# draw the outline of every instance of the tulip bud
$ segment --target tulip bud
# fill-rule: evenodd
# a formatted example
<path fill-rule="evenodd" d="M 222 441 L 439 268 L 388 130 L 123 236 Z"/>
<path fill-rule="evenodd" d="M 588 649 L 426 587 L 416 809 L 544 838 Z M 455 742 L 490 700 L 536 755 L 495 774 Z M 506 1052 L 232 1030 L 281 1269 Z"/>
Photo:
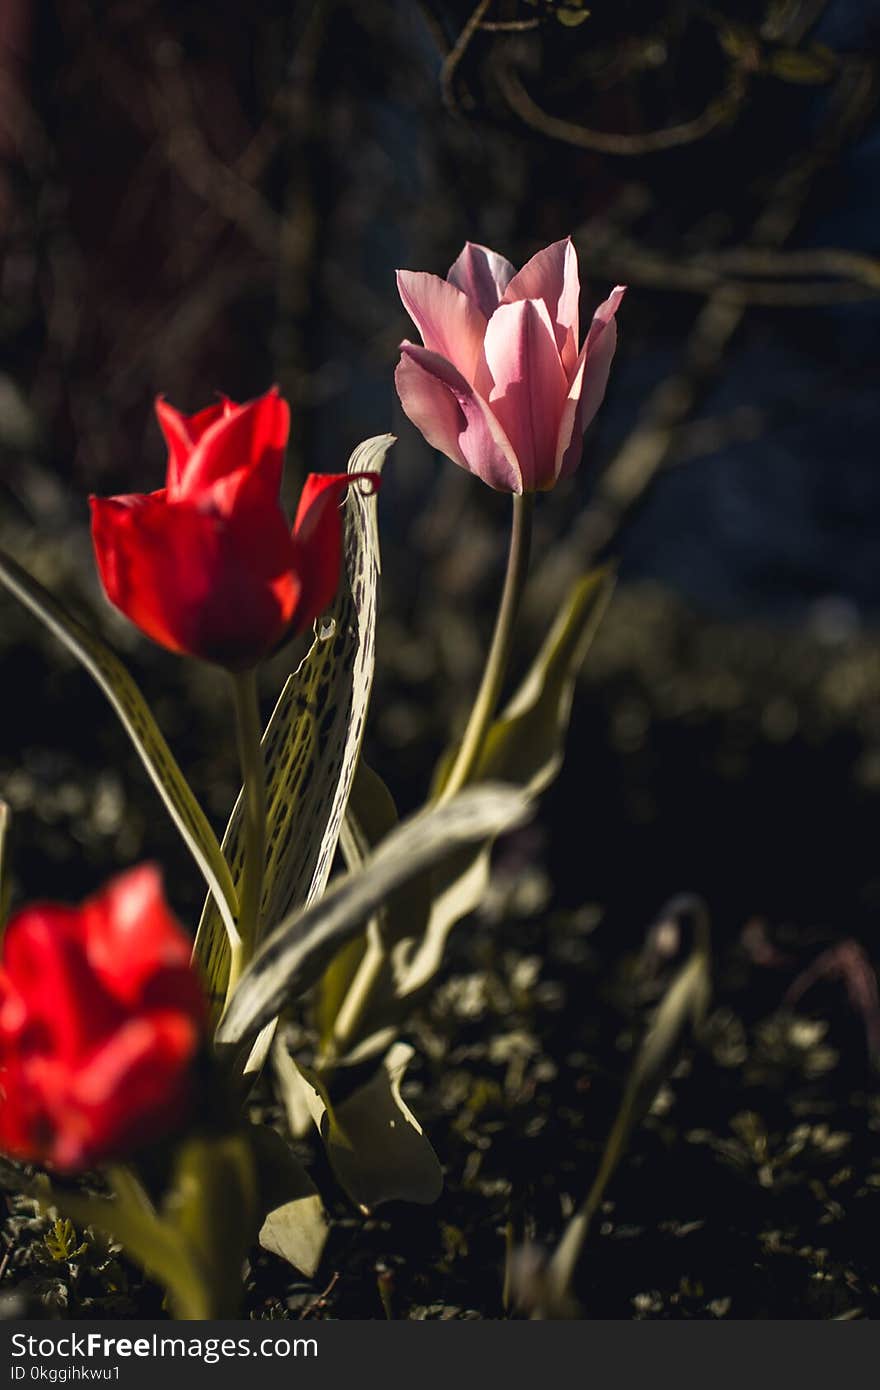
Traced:
<path fill-rule="evenodd" d="M 164 901 L 159 871 L 148 864 L 123 874 L 78 908 L 45 903 L 25 908 L 11 920 L 4 934 L 0 981 L 0 1149 L 15 1157 L 70 1172 L 82 1170 L 160 1137 L 183 1118 L 189 1098 L 192 1064 L 202 1041 L 207 1012 L 200 981 L 190 965 L 190 943 Z"/>
<path fill-rule="evenodd" d="M 485 247 L 468 242 L 444 280 L 427 273 L 398 271 L 398 288 L 405 308 L 421 334 L 423 347 L 404 340 L 395 379 L 403 410 L 431 445 L 495 489 L 519 494 L 552 488 L 559 479 L 573 474 L 581 459 L 583 434 L 602 402 L 616 343 L 615 315 L 626 289 L 618 286 L 596 310 L 585 341 L 579 350 L 579 284 L 577 255 L 569 238 L 539 251 L 517 274 L 511 262 Z"/>
<path fill-rule="evenodd" d="M 289 408 L 275 389 L 244 405 L 225 399 L 193 416 L 185 417 L 160 398 L 155 407 L 168 447 L 166 487 L 153 493 L 91 499 L 93 543 L 101 581 L 108 599 L 150 638 L 167 648 L 241 671 L 253 667 L 286 638 L 307 630 L 333 598 L 339 581 L 342 543 L 341 500 L 349 483 L 359 476 L 369 477 L 378 486 L 376 475 L 314 475 L 307 478 L 292 532 L 279 503 L 283 456 L 289 429 Z"/>

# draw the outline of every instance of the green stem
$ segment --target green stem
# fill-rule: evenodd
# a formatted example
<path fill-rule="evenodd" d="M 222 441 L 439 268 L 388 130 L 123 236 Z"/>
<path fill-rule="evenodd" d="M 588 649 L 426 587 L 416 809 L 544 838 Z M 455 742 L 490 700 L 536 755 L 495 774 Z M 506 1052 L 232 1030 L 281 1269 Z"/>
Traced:
<path fill-rule="evenodd" d="M 534 498 L 533 494 L 513 495 L 513 517 L 506 575 L 494 631 L 480 687 L 452 768 L 438 799 L 445 802 L 462 789 L 474 772 L 483 749 L 486 735 L 496 712 L 507 671 L 512 647 L 516 620 L 528 571 Z"/>
<path fill-rule="evenodd" d="M 242 949 L 233 953 L 227 997 L 231 992 L 243 967 L 253 952 L 259 938 L 261 905 L 265 862 L 266 836 L 266 786 L 265 763 L 261 745 L 261 726 L 256 673 L 252 670 L 232 675 L 238 749 L 244 788 L 245 855 L 242 881 L 240 886 L 238 926 Z"/>
<path fill-rule="evenodd" d="M 367 934 L 367 941 L 363 957 L 340 1007 L 333 1026 L 333 1035 L 327 1051 L 327 1061 L 331 1062 L 345 1053 L 353 1041 L 357 1041 L 357 1035 L 372 997 L 373 992 L 382 976 L 387 958 L 387 951 L 379 933 L 371 930 Z"/>

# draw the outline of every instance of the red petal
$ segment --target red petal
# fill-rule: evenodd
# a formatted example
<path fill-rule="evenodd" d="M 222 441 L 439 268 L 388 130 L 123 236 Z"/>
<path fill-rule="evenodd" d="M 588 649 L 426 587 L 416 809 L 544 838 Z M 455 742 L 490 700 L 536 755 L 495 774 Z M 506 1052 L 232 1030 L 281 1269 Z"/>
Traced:
<path fill-rule="evenodd" d="M 176 500 L 184 498 L 195 501 L 216 483 L 240 470 L 253 471 L 261 476 L 267 495 L 277 500 L 280 488 L 283 459 L 289 432 L 289 409 L 286 402 L 280 398 L 277 388 L 272 388 L 267 394 L 244 405 L 225 404 L 221 415 L 203 433 L 190 454 L 174 491 Z"/>
<path fill-rule="evenodd" d="M 263 476 L 243 471 L 224 485 L 224 515 L 213 509 L 211 493 L 200 505 L 190 501 L 169 502 L 155 497 L 92 500 L 92 532 L 99 569 L 108 598 L 146 634 L 167 648 L 238 669 L 254 665 L 277 643 L 287 627 L 299 596 L 300 583 L 293 571 L 294 549 L 280 505 L 267 497 Z"/>
<path fill-rule="evenodd" d="M 199 981 L 190 965 L 191 943 L 165 901 L 160 870 L 155 865 L 145 864 L 116 877 L 80 908 L 79 921 L 89 965 L 106 989 L 126 1007 L 148 1004 L 153 1007 L 173 1005 L 200 1019 L 203 1007 Z"/>
<path fill-rule="evenodd" d="M 45 903 L 30 906 L 13 917 L 4 935 L 3 954 L 5 971 L 26 1009 L 19 1026 L 7 1039 L 14 1038 L 14 1048 L 22 1054 L 44 1053 L 63 1058 L 71 1064 L 120 1021 L 120 1007 L 93 976 L 87 962 L 78 909 Z"/>
<path fill-rule="evenodd" d="M 169 451 L 167 470 L 167 486 L 173 490 L 179 487 L 184 467 L 195 445 L 208 428 L 227 413 L 229 403 L 223 400 L 191 416 L 184 415 L 169 404 L 163 397 L 159 395 L 155 402 L 155 411 Z"/>
<path fill-rule="evenodd" d="M 292 621 L 293 632 L 299 633 L 307 629 L 332 601 L 338 588 L 342 555 L 342 517 L 339 505 L 350 483 L 362 479 L 371 481 L 373 491 L 377 491 L 380 481 L 378 473 L 361 473 L 330 475 L 309 474 L 306 479 L 300 499 L 293 530 L 296 556 L 296 568 L 301 586 L 299 598 Z"/>

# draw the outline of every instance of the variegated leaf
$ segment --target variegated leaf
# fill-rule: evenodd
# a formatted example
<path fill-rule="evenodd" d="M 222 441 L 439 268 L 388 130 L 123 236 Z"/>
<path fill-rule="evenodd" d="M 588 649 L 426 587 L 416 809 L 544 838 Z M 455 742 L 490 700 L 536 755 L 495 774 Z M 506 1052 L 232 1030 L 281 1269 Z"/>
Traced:
<path fill-rule="evenodd" d="M 356 485 L 349 488 L 344 508 L 344 564 L 338 595 L 307 656 L 285 684 L 262 740 L 267 769 L 267 861 L 261 912 L 262 922 L 277 923 L 295 905 L 311 902 L 323 891 L 330 871 L 360 749 L 373 678 L 380 561 L 375 498 Z M 208 982 L 216 1013 L 222 1007 L 228 978 L 229 946 L 212 898 L 206 900 L 196 940 L 196 954 Z M 362 442 L 349 459 L 348 472 L 380 472 L 394 436 L 384 435 Z M 239 794 L 222 843 L 236 885 L 240 882 L 243 866 L 242 799 Z"/>
<path fill-rule="evenodd" d="M 489 840 L 526 822 L 531 814 L 531 801 L 520 789 L 488 782 L 480 787 L 468 788 L 443 804 L 429 807 L 400 824 L 368 858 L 358 872 L 339 876 L 319 901 L 296 910 L 269 935 L 239 981 L 217 1030 L 218 1043 L 234 1045 L 255 1033 L 275 1017 L 285 1001 L 301 994 L 314 983 L 337 950 L 359 932 L 366 919 L 398 888 L 464 846 Z"/>

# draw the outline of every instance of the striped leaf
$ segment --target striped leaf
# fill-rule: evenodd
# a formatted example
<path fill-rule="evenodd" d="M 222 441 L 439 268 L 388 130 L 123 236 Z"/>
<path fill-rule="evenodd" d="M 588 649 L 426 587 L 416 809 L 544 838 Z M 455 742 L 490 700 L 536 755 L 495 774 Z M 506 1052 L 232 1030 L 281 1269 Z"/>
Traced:
<path fill-rule="evenodd" d="M 344 507 L 344 563 L 338 596 L 307 656 L 285 684 L 262 740 L 267 769 L 267 860 L 260 919 L 271 924 L 280 920 L 296 905 L 311 902 L 323 892 L 330 871 L 361 745 L 374 671 L 376 618 L 380 569 L 376 499 L 355 485 L 349 489 Z M 196 954 L 208 983 L 216 1014 L 225 998 L 229 961 L 228 942 L 213 898 L 207 897 L 196 940 Z M 240 793 L 222 841 L 235 885 L 240 883 L 245 856 Z M 347 470 L 380 472 L 394 436 L 385 435 L 366 440 L 353 452 Z"/>

